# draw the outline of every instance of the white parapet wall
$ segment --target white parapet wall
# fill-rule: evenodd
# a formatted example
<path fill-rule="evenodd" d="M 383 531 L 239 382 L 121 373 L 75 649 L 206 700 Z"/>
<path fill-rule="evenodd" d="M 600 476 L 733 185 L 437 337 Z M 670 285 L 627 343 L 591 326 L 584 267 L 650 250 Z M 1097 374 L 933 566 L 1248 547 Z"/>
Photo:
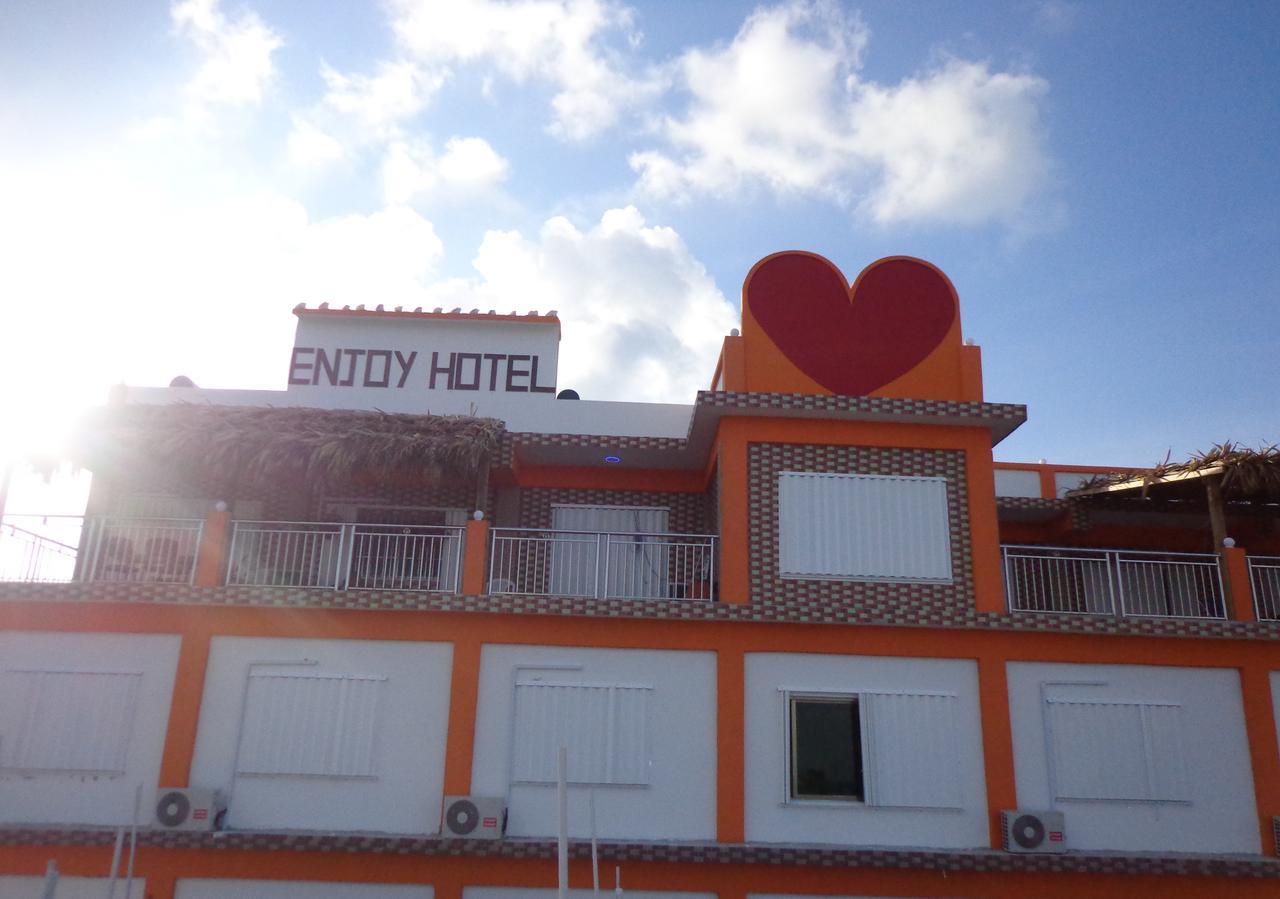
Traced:
<path fill-rule="evenodd" d="M 59 876 L 56 882 L 55 899 L 102 899 L 109 894 L 110 882 L 108 878 L 74 877 Z M 0 896 L 4 899 L 43 899 L 46 882 L 45 877 L 0 876 Z M 115 899 L 144 899 L 146 895 L 146 880 L 135 876 L 129 889 L 125 889 L 125 876 L 120 876 L 116 882 L 114 892 Z"/>
<path fill-rule="evenodd" d="M 595 792 L 597 836 L 604 838 L 684 840 L 715 839 L 716 727 L 715 655 L 708 652 L 629 650 L 534 646 L 486 645 L 482 654 L 472 775 L 472 794 L 507 798 L 510 814 L 509 835 L 551 837 L 557 832 L 555 772 L 556 743 L 567 743 L 570 756 L 569 831 L 577 839 L 590 834 L 590 793 Z"/>
<path fill-rule="evenodd" d="M 219 789 L 229 801 L 227 827 L 236 828 L 436 833 L 439 827 L 453 647 L 447 643 L 216 637 L 212 641 L 191 775 L 191 786 Z"/>
<path fill-rule="evenodd" d="M 135 798 L 140 785 L 139 821 L 146 826 L 152 818 L 181 638 L 173 635 L 5 632 L 0 635 L 0 824 L 60 824 L 129 825 L 134 818 Z"/>
<path fill-rule="evenodd" d="M 1233 670 L 1125 665 L 1009 663 L 1008 674 L 1018 805 L 1029 810 L 1052 809 L 1064 812 L 1067 849 L 1215 853 L 1255 853 L 1260 851 L 1260 836 L 1238 672 Z"/>

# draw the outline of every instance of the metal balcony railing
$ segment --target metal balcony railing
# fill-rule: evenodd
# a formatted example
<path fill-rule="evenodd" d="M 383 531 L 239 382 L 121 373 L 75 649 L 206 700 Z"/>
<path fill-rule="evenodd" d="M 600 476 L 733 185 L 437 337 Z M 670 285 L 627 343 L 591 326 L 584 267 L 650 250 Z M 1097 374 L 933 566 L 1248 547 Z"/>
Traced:
<path fill-rule="evenodd" d="M 681 599 L 714 600 L 717 537 L 710 535 L 639 533 L 616 533 L 543 529 L 493 528 L 488 585 L 490 594 L 524 594 L 608 598 Z"/>
<path fill-rule="evenodd" d="M 461 567 L 464 527 L 330 523 L 235 521 L 232 528 L 225 583 L 231 585 L 321 587 L 338 590 L 373 589 L 458 593 Z"/>
<path fill-rule="evenodd" d="M 77 579 L 87 581 L 143 582 L 148 583 L 192 583 L 204 529 L 204 520 L 174 518 L 140 519 L 105 517 L 94 517 L 85 519 L 85 530 L 81 544 L 84 557 L 77 568 Z"/>
<path fill-rule="evenodd" d="M 1248 566 L 1256 617 L 1260 620 L 1280 620 L 1280 556 L 1259 556 L 1248 558 Z"/>
<path fill-rule="evenodd" d="M 1002 550 L 1006 591 L 1010 611 L 1108 615 L 1142 617 L 1227 618 L 1221 570 L 1217 555 L 1064 547 L 1003 545 Z"/>
<path fill-rule="evenodd" d="M 83 516 L 6 515 L 0 522 L 0 581 L 48 583 L 66 583 L 75 579 L 80 540 L 84 524 Z"/>

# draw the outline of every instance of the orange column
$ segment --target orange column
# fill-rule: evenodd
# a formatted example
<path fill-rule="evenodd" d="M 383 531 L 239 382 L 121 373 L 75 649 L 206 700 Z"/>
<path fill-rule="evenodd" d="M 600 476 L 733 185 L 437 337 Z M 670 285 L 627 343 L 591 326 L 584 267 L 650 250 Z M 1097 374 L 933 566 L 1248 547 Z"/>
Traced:
<path fill-rule="evenodd" d="M 720 537 L 720 585 L 718 601 L 737 603 L 748 602 L 750 598 L 749 563 L 747 446 L 742 432 L 740 420 L 722 420 L 717 454 L 719 475 Z"/>
<path fill-rule="evenodd" d="M 722 648 L 717 653 L 717 838 L 719 842 L 738 843 L 745 841 L 745 768 L 744 761 L 745 741 L 744 652 L 737 648 Z"/>
<path fill-rule="evenodd" d="M 210 647 L 210 634 L 206 631 L 188 631 L 183 634 L 177 667 L 158 787 L 189 787 L 189 774 L 197 733 L 197 728 Z"/>
<path fill-rule="evenodd" d="M 1224 590 L 1228 604 L 1228 613 L 1233 620 L 1247 621 L 1256 620 L 1248 567 L 1246 550 L 1239 547 L 1221 547 L 1220 552 L 1220 561 Z"/>
<path fill-rule="evenodd" d="M 221 586 L 226 562 L 230 523 L 230 511 L 215 509 L 210 511 L 207 515 L 198 552 L 194 581 L 197 586 Z"/>
<path fill-rule="evenodd" d="M 998 613 L 1004 612 L 1006 607 L 1000 549 L 998 514 L 995 501 L 994 466 L 989 442 L 984 433 L 980 443 L 965 448 L 969 512 L 971 558 L 976 606 L 979 611 Z"/>
<path fill-rule="evenodd" d="M 451 687 L 443 787 L 445 795 L 467 795 L 470 791 L 475 727 L 482 645 L 478 639 L 456 640 L 453 645 Z"/>
<path fill-rule="evenodd" d="M 1272 826 L 1272 816 L 1280 815 L 1280 746 L 1278 742 L 1270 682 L 1270 672 L 1266 666 L 1256 664 L 1240 669 L 1241 686 L 1252 767 L 1263 855 L 1275 855 L 1277 849 Z"/>
<path fill-rule="evenodd" d="M 1041 498 L 1053 499 L 1057 497 L 1057 491 L 1055 470 L 1048 466 L 1040 466 L 1038 472 L 1040 480 Z"/>
<path fill-rule="evenodd" d="M 1000 810 L 1017 808 L 1012 731 L 1007 680 L 1006 658 L 985 656 L 978 659 L 979 695 L 991 846 L 999 849 L 1002 839 L 1000 820 Z"/>
<path fill-rule="evenodd" d="M 484 520 L 471 520 L 467 522 L 465 535 L 461 591 L 464 595 L 473 596 L 483 595 L 486 591 L 488 538 L 489 528 L 488 522 Z"/>

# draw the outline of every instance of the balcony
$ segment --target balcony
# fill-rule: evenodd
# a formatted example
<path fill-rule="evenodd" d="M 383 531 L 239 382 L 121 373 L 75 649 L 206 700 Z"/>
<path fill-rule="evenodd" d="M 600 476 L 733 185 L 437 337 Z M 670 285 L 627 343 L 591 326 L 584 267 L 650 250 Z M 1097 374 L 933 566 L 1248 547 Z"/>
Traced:
<path fill-rule="evenodd" d="M 1065 547 L 1007 545 L 1002 547 L 1003 565 L 1008 606 L 1011 611 L 1129 617 L 1161 617 L 1227 619 L 1227 612 L 1219 557 L 1213 554 L 1178 553 Z"/>
<path fill-rule="evenodd" d="M 685 599 L 714 600 L 716 537 L 709 535 L 493 528 L 488 581 L 488 593 L 631 599 Z"/>
<path fill-rule="evenodd" d="M 1280 556 L 1249 557 L 1248 564 L 1256 617 L 1260 620 L 1280 621 Z"/>

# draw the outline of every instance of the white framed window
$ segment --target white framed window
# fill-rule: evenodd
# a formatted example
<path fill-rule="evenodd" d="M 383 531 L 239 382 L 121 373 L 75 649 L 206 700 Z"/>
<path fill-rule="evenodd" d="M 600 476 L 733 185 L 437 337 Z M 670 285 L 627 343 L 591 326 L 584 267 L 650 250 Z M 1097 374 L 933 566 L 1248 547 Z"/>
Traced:
<path fill-rule="evenodd" d="M 955 749 L 958 695 L 950 693 L 864 691 L 852 693 L 783 690 L 787 775 L 786 802 L 848 802 L 880 807 L 959 809 L 963 807 L 959 762 Z"/>
<path fill-rule="evenodd" d="M 950 582 L 952 578 L 950 527 L 946 478 L 786 471 L 779 473 L 779 564 L 782 577 L 831 579 Z"/>
<path fill-rule="evenodd" d="M 127 769 L 127 756 L 142 672 L 114 671 L 13 669 L 0 673 L 0 769 L 13 771 L 109 775 L 123 775 Z"/>
<path fill-rule="evenodd" d="M 376 737 L 380 696 L 387 677 L 372 675 L 250 671 L 247 680 L 240 737 L 236 757 L 235 772 L 237 776 L 280 776 L 361 779 L 377 778 Z"/>
<path fill-rule="evenodd" d="M 1055 800 L 1072 801 L 1168 802 L 1181 803 L 1190 801 L 1182 736 L 1182 708 L 1179 703 L 1106 696 L 1104 684 L 1043 684 L 1042 698 L 1052 794 Z"/>
<path fill-rule="evenodd" d="M 515 684 L 512 783 L 552 784 L 558 781 L 558 753 L 561 746 L 567 749 L 567 778 L 570 783 L 585 784 L 647 786 L 650 782 L 649 704 L 654 687 L 646 685 L 600 684 L 542 681 L 524 678 Z"/>

